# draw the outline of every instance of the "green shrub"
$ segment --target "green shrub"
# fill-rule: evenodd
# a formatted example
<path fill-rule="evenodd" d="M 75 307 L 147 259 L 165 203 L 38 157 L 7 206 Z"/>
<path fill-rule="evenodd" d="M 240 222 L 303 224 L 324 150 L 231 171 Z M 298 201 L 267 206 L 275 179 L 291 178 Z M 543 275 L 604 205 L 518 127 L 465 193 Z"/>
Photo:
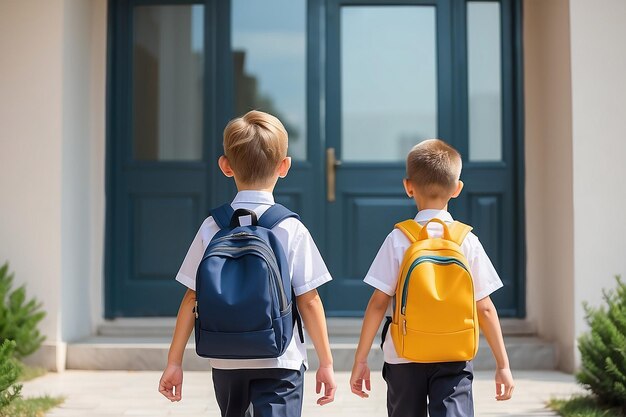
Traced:
<path fill-rule="evenodd" d="M 582 335 L 579 339 L 579 349 L 581 353 L 582 364 L 581 369 L 576 376 L 579 382 L 592 391 L 601 403 L 611 406 L 626 407 L 626 284 L 617 276 L 617 288 L 613 291 L 604 291 L 604 299 L 607 305 L 596 309 L 585 304 L 586 320 L 590 327 L 590 332 Z"/>
<path fill-rule="evenodd" d="M 7 262 L 0 269 L 0 343 L 7 339 L 15 341 L 16 345 L 14 355 L 20 359 L 31 354 L 38 349 L 45 338 L 40 333 L 38 329 L 38 324 L 45 317 L 45 312 L 41 311 L 41 304 L 35 299 L 27 300 L 25 286 L 12 290 L 13 282 L 13 274 L 9 273 Z"/>
<path fill-rule="evenodd" d="M 13 356 L 13 352 L 15 348 L 15 342 L 6 339 L 0 346 L 0 414 L 20 395 L 21 385 L 17 385 L 15 384 L 19 376 L 19 368 Z"/>
<path fill-rule="evenodd" d="M 63 403 L 64 399 L 63 397 L 56 397 L 42 396 L 44 397 L 30 398 L 21 398 L 15 401 L 4 410 L 0 410 L 0 417 L 43 417 L 47 411 Z"/>
<path fill-rule="evenodd" d="M 575 396 L 569 399 L 552 399 L 548 402 L 548 406 L 553 410 L 557 412 L 564 417 L 620 417 L 624 415 L 616 408 L 609 408 L 599 405 L 595 396 Z"/>

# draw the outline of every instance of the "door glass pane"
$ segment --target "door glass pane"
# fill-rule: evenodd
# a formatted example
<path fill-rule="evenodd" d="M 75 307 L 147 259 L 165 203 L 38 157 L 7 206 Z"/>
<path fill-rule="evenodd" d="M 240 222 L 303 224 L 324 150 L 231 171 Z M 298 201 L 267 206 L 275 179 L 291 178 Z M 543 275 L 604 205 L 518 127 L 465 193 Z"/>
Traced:
<path fill-rule="evenodd" d="M 424 139 L 437 136 L 437 84 L 436 41 L 436 11 L 434 6 L 350 6 L 341 8 L 341 111 L 342 159 L 348 161 L 403 161 L 412 146 Z"/>
<path fill-rule="evenodd" d="M 289 132 L 289 154 L 295 159 L 306 159 L 307 128 L 306 119 L 306 0 L 232 0 L 232 16 L 231 41 L 233 57 L 236 96 L 235 103 L 235 113 L 241 115 L 252 109 L 256 109 L 268 112 L 279 118 Z"/>
<path fill-rule="evenodd" d="M 204 6 L 198 5 L 166 6 L 139 6 L 134 8 L 132 53 L 133 52 L 133 130 L 134 158 L 140 160 L 202 160 L 204 65 Z"/>
<path fill-rule="evenodd" d="M 501 62 L 500 3 L 494 2 L 471 1 L 467 3 L 468 78 L 469 116 L 469 161 L 500 161 L 502 157 L 502 121 Z"/>

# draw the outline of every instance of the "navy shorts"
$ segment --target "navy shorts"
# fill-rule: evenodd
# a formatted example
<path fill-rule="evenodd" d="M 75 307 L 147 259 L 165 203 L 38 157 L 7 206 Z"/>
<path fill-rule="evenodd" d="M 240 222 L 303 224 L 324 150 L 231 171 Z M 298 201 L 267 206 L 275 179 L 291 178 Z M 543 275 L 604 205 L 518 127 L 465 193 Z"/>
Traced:
<path fill-rule="evenodd" d="M 300 417 L 302 410 L 303 389 L 304 381 L 304 365 L 299 371 L 275 368 L 263 369 L 243 369 L 227 370 L 213 369 L 212 374 L 216 398 L 221 411 L 222 417 L 244 417 L 248 408 L 252 409 L 254 417 Z"/>
<path fill-rule="evenodd" d="M 387 398 L 388 417 L 453 417 L 474 417 L 472 389 L 473 374 L 472 361 L 468 362 L 425 363 L 390 364 L 385 363 L 383 369 L 383 377 L 387 383 L 388 389 Z"/>

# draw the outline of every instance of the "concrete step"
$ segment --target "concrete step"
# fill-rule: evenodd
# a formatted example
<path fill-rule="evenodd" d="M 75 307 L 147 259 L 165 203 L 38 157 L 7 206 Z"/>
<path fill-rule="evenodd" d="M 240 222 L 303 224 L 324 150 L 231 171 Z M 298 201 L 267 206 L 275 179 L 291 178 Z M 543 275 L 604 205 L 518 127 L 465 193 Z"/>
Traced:
<path fill-rule="evenodd" d="M 126 319 L 119 321 L 109 322 L 100 327 L 98 334 L 80 341 L 68 344 L 67 353 L 67 369 L 125 370 L 162 370 L 166 362 L 173 325 L 173 320 L 139 319 Z M 512 369 L 537 370 L 550 370 L 556 368 L 556 350 L 554 345 L 533 336 L 533 326 L 522 320 L 503 320 L 503 327 L 507 349 Z M 335 366 L 336 370 L 347 371 L 351 369 L 360 331 L 360 319 L 329 319 L 329 331 Z M 184 368 L 190 370 L 209 370 L 208 361 L 196 355 L 192 335 L 185 353 Z M 488 345 L 481 338 L 481 347 L 474 361 L 475 370 L 489 370 L 495 367 Z M 378 338 L 368 358 L 372 369 L 380 369 L 383 362 L 383 356 L 378 344 Z M 313 347 L 308 345 L 308 357 L 312 367 L 317 367 L 317 358 Z"/>
<path fill-rule="evenodd" d="M 101 336 L 118 337 L 130 336 L 131 337 L 172 337 L 175 322 L 175 318 L 169 317 L 163 318 L 128 318 L 106 321 L 98 327 L 97 335 Z M 358 337 L 360 333 L 362 320 L 361 318 L 327 318 L 328 330 L 330 336 L 354 336 Z M 534 324 L 527 320 L 521 319 L 501 319 L 502 332 L 506 336 L 532 336 L 536 334 L 536 330 Z"/>

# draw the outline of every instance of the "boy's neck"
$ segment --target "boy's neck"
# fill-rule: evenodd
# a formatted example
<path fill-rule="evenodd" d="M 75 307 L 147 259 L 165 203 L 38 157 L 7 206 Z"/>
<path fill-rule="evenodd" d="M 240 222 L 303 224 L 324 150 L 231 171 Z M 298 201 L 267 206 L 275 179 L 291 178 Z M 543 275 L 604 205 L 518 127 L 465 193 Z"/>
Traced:
<path fill-rule="evenodd" d="M 245 191 L 257 191 L 273 193 L 273 191 L 274 187 L 266 188 L 261 187 L 257 187 L 251 186 L 253 187 L 237 187 L 238 192 Z"/>
<path fill-rule="evenodd" d="M 270 184 L 248 184 L 240 182 L 235 179 L 236 184 L 238 192 L 245 191 L 262 191 L 272 193 L 275 187 L 276 181 Z"/>
<path fill-rule="evenodd" d="M 444 199 L 436 199 L 420 198 L 419 196 L 415 196 L 414 200 L 419 211 L 432 209 L 433 210 L 443 210 L 448 211 L 448 204 L 449 200 L 448 198 Z"/>

